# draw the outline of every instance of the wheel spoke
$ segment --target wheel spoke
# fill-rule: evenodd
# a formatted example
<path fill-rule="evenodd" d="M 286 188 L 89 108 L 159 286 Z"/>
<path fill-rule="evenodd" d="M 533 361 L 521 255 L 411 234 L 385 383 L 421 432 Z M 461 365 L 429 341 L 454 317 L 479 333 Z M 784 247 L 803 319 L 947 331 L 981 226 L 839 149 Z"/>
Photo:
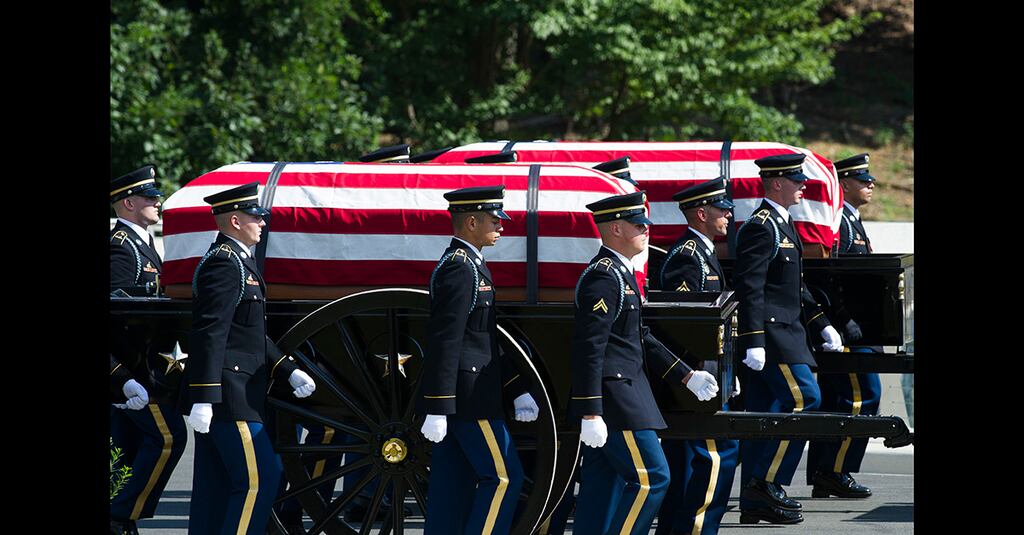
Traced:
<path fill-rule="evenodd" d="M 399 368 L 398 345 L 399 330 L 397 316 L 394 308 L 389 308 L 387 312 L 388 343 L 387 347 L 388 353 L 388 373 L 389 379 L 388 384 L 390 407 L 390 416 L 392 420 L 399 418 L 399 405 L 401 397 L 399 377 L 400 373 Z"/>
<path fill-rule="evenodd" d="M 421 510 L 424 516 L 426 515 L 426 500 L 421 485 L 413 475 L 405 475 L 404 477 L 414 498 Z"/>
<path fill-rule="evenodd" d="M 419 383 L 422 377 L 425 368 L 423 365 L 419 366 L 415 377 L 410 384 L 409 392 L 416 392 Z M 407 422 L 411 421 L 412 415 L 415 409 L 416 404 L 415 399 L 410 399 L 407 404 L 407 406 L 403 415 L 402 420 Z"/>
<path fill-rule="evenodd" d="M 377 488 L 371 500 L 371 502 L 364 516 L 363 522 L 358 535 L 368 535 L 374 523 L 387 489 L 387 485 L 391 478 L 386 475 L 382 475 Z"/>
<path fill-rule="evenodd" d="M 365 457 L 353 463 L 348 463 L 333 471 L 310 480 L 294 487 L 290 489 L 275 500 L 275 503 L 279 503 L 296 496 L 330 481 L 335 481 L 349 473 L 353 472 L 361 468 L 371 465 L 374 460 L 370 457 Z"/>
<path fill-rule="evenodd" d="M 340 338 L 354 366 L 359 373 L 357 378 L 361 380 L 367 397 L 370 401 L 371 405 L 379 420 L 384 420 L 385 416 L 383 406 L 383 400 L 379 394 L 379 387 L 373 379 L 369 371 L 363 358 L 364 352 L 356 343 L 355 338 L 347 327 L 343 323 L 341 319 L 334 323 Z"/>
<path fill-rule="evenodd" d="M 404 478 L 395 478 L 393 486 L 394 488 L 392 506 L 391 524 L 395 534 L 402 534 L 404 530 L 404 503 L 405 491 Z"/>
<path fill-rule="evenodd" d="M 376 431 L 378 426 L 377 422 L 372 419 L 348 396 L 342 391 L 335 381 L 318 366 L 311 361 L 300 351 L 295 351 L 294 354 L 314 376 L 318 386 L 324 386 L 361 420 L 366 424 L 371 431 Z"/>
<path fill-rule="evenodd" d="M 302 419 L 319 423 L 325 426 L 334 428 L 355 436 L 369 443 L 370 432 L 338 421 L 332 418 L 323 416 L 307 408 L 284 401 L 278 398 L 268 397 L 266 402 L 271 405 L 276 409 L 296 416 Z"/>
<path fill-rule="evenodd" d="M 364 487 L 376 476 L 371 469 L 350 491 L 332 502 L 324 515 L 319 521 L 314 524 L 309 533 L 319 533 L 331 520 L 336 518 L 342 509 L 357 496 Z M 363 459 L 369 461 L 369 458 Z M 360 464 L 359 462 L 354 464 Z"/>
<path fill-rule="evenodd" d="M 371 449 L 368 444 L 356 445 L 328 444 L 324 445 L 322 444 L 310 445 L 301 444 L 294 446 L 275 446 L 275 452 L 279 454 L 289 453 L 300 454 L 304 456 L 302 460 L 306 461 L 307 456 L 312 460 L 318 460 L 339 454 L 350 453 L 371 454 Z"/>

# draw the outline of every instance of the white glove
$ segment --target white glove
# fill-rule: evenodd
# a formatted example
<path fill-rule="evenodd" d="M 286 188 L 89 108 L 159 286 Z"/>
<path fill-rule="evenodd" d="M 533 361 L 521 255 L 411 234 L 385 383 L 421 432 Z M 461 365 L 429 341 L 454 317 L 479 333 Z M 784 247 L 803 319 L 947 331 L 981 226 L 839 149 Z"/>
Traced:
<path fill-rule="evenodd" d="M 208 433 L 213 415 L 212 403 L 194 403 L 192 407 L 191 411 L 186 421 L 197 433 Z"/>
<path fill-rule="evenodd" d="M 746 355 L 743 361 L 743 363 L 755 371 L 761 370 L 764 366 L 766 359 L 764 347 L 754 347 L 746 349 Z"/>
<path fill-rule="evenodd" d="M 820 334 L 826 341 L 823 345 L 824 351 L 840 352 L 843 350 L 843 346 L 841 338 L 837 331 L 833 326 L 829 325 L 822 330 Z"/>
<path fill-rule="evenodd" d="M 601 416 L 597 415 L 594 419 L 581 419 L 581 441 L 589 447 L 598 448 L 603 447 L 607 441 L 608 435 L 607 427 Z"/>
<path fill-rule="evenodd" d="M 288 380 L 290 385 L 295 389 L 293 393 L 298 398 L 304 398 L 312 394 L 315 390 L 316 386 L 312 378 L 302 370 L 297 369 L 293 371 Z"/>
<path fill-rule="evenodd" d="M 734 388 L 732 393 L 730 397 L 734 397 L 738 396 L 741 392 L 740 383 L 737 375 L 735 378 L 734 376 Z"/>
<path fill-rule="evenodd" d="M 514 399 L 515 415 L 515 420 L 523 422 L 531 422 L 537 420 L 539 413 L 539 408 L 535 401 L 529 393 L 525 393 Z"/>
<path fill-rule="evenodd" d="M 447 433 L 447 420 L 445 415 L 432 415 L 428 414 L 421 429 L 421 433 L 429 440 L 436 443 L 441 442 L 445 437 Z"/>
<path fill-rule="evenodd" d="M 128 399 L 125 404 L 130 409 L 135 410 L 139 410 L 145 407 L 149 402 L 149 398 L 148 393 L 143 386 L 133 379 L 129 379 L 122 387 L 122 391 Z"/>
<path fill-rule="evenodd" d="M 718 386 L 715 377 L 710 373 L 706 371 L 694 371 L 687 382 L 685 384 L 688 389 L 695 394 L 699 401 L 707 401 L 715 397 L 718 391 Z"/>

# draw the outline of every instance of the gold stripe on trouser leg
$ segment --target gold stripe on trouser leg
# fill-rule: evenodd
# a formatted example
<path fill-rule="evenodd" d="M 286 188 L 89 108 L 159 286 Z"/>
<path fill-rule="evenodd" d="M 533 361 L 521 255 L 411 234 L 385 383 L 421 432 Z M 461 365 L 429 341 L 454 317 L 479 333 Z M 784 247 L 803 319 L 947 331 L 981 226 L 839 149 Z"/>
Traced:
<path fill-rule="evenodd" d="M 862 398 L 858 379 L 856 373 L 849 373 L 853 396 L 852 415 L 859 415 L 862 407 Z M 842 468 L 847 451 L 853 439 L 847 436 L 842 442 L 838 451 L 833 471 L 837 473 L 842 472 Z"/>
<path fill-rule="evenodd" d="M 803 401 L 802 394 L 788 364 L 779 364 L 780 369 L 788 384 L 795 403 L 794 413 L 802 411 L 803 407 Z M 773 482 L 777 471 L 782 461 L 789 444 L 789 440 L 781 440 L 776 454 L 764 480 L 768 482 Z"/>
<path fill-rule="evenodd" d="M 259 487 L 259 478 L 257 464 L 251 434 L 246 421 L 237 421 L 236 424 L 239 431 L 248 471 L 249 486 L 243 506 L 236 534 L 239 535 L 244 535 L 247 531 L 256 499 Z"/>
<path fill-rule="evenodd" d="M 324 436 L 321 442 L 322 445 L 326 445 L 330 444 L 335 432 L 334 428 L 326 427 L 325 425 L 325 431 Z M 315 464 L 313 473 L 311 477 L 316 478 L 321 476 L 325 467 L 325 459 L 322 459 Z"/>
<path fill-rule="evenodd" d="M 487 419 L 477 420 L 480 427 L 494 462 L 496 474 L 499 481 L 486 518 L 481 535 L 490 535 L 496 522 L 500 509 L 509 481 L 501 452 L 499 448 L 494 434 Z"/>
<path fill-rule="evenodd" d="M 632 431 L 624 430 L 623 432 L 626 444 L 630 452 L 639 480 L 639 488 L 638 493 L 620 532 L 620 535 L 629 535 L 632 531 L 633 527 L 649 493 L 650 485 L 646 468 Z"/>
<path fill-rule="evenodd" d="M 717 479 L 720 468 L 720 457 L 717 452 L 715 440 L 711 439 L 706 439 L 707 448 L 712 461 L 712 467 L 710 473 L 710 478 L 704 502 L 698 510 L 695 517 L 693 529 L 690 535 L 699 535 L 702 529 L 705 514 L 713 499 L 717 484 Z"/>
<path fill-rule="evenodd" d="M 139 519 L 142 510 L 152 490 L 160 478 L 167 461 L 171 454 L 173 446 L 173 439 L 168 427 L 156 403 L 151 403 L 148 407 L 153 417 L 155 423 L 163 439 L 163 445 L 160 454 L 148 481 L 142 492 L 139 495 L 129 518 L 135 520 Z"/>

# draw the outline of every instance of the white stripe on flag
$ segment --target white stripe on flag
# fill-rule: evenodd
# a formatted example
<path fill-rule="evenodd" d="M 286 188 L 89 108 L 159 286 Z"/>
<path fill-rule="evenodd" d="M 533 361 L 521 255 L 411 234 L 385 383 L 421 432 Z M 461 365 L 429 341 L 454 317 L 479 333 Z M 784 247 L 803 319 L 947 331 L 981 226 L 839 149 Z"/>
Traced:
<path fill-rule="evenodd" d="M 443 196 L 447 189 L 366 188 L 342 188 L 299 186 L 279 186 L 275 192 L 274 207 L 288 207 L 368 210 L 402 209 L 407 210 L 448 210 L 448 202 Z M 586 205 L 609 196 L 607 192 L 553 190 L 539 190 L 538 195 L 538 209 L 542 211 L 590 213 Z M 209 206 L 201 200 L 222 187 L 194 186 L 181 189 L 170 197 L 165 205 L 165 211 L 189 207 Z M 526 190 L 505 190 L 504 210 L 526 211 Z"/>
<path fill-rule="evenodd" d="M 206 253 L 210 246 L 216 239 L 218 232 L 217 230 L 168 235 L 163 236 L 163 244 L 165 253 L 164 257 L 164 261 L 169 261 L 195 257 L 200 257 Z"/>
<path fill-rule="evenodd" d="M 276 232 L 268 235 L 267 255 L 271 258 L 356 261 L 365 260 L 423 261 L 437 261 L 452 239 L 450 235 L 382 235 L 326 234 Z M 600 247 L 600 238 L 541 237 L 538 241 L 538 257 L 541 262 L 587 263 Z M 202 256 L 216 237 L 217 232 L 198 232 L 166 236 L 164 240 L 166 254 L 165 260 L 170 261 Z M 485 257 L 490 261 L 525 262 L 527 238 L 523 237 L 502 237 L 495 246 L 484 250 Z"/>

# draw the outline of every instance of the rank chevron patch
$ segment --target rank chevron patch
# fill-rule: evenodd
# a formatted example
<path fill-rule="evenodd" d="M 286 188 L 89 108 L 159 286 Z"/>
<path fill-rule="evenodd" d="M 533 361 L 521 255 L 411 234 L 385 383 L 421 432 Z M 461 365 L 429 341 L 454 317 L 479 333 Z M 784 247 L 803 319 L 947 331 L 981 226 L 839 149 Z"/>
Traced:
<path fill-rule="evenodd" d="M 603 298 L 602 298 L 593 306 L 593 311 L 601 310 L 605 313 L 609 312 L 608 311 L 608 308 Z"/>

